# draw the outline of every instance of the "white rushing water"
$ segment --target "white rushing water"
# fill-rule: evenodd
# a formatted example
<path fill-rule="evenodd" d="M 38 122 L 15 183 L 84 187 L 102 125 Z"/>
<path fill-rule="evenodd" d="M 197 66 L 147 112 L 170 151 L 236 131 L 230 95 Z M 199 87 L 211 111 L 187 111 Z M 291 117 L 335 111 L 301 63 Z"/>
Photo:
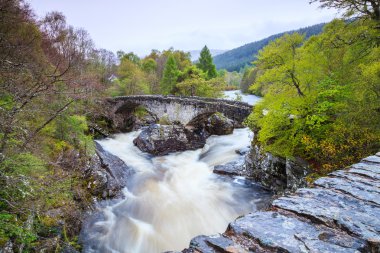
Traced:
<path fill-rule="evenodd" d="M 249 146 L 251 132 L 247 129 L 235 129 L 232 135 L 222 136 L 213 136 L 208 139 L 206 146 L 202 149 L 171 154 L 160 157 L 152 157 L 140 151 L 132 142 L 139 132 L 135 132 L 117 135 L 113 138 L 99 141 L 104 149 L 124 160 L 128 166 L 134 168 L 137 172 L 129 186 L 124 191 L 125 198 L 112 203 L 104 204 L 100 210 L 101 218 L 95 219 L 85 232 L 88 238 L 86 252 L 152 253 L 170 250 L 181 250 L 187 246 L 192 238 L 201 234 L 209 235 L 224 231 L 229 223 L 239 216 L 250 211 L 255 208 L 255 201 L 260 201 L 252 196 L 252 191 L 226 180 L 222 180 L 212 172 L 214 165 L 227 163 L 237 158 L 236 150 Z"/>

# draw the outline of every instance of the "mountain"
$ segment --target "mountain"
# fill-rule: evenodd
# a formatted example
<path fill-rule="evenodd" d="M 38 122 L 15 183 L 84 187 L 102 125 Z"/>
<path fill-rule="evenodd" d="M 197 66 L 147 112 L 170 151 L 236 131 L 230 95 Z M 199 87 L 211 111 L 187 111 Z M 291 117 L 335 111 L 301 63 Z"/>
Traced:
<path fill-rule="evenodd" d="M 201 50 L 190 50 L 192 51 L 188 51 L 191 55 L 191 61 L 194 62 L 198 60 L 200 55 Z M 216 56 L 228 51 L 228 50 L 212 49 L 210 49 L 210 52 L 212 56 Z"/>
<path fill-rule="evenodd" d="M 289 31 L 270 36 L 266 38 L 259 41 L 253 42 L 242 46 L 228 51 L 213 57 L 214 64 L 216 65 L 217 69 L 225 69 L 229 71 L 238 71 L 242 68 L 247 65 L 251 65 L 251 62 L 255 60 L 257 53 L 270 42 L 282 36 L 287 33 L 292 33 L 297 32 L 305 35 L 306 39 L 314 35 L 321 33 L 325 23 L 321 23 L 312 26 L 306 27 L 296 30 Z"/>

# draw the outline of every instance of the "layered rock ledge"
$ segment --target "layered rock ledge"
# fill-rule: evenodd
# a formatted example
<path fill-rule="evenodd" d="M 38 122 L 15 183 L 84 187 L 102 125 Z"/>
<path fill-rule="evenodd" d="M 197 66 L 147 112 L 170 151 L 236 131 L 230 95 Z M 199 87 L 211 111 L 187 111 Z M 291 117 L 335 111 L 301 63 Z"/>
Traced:
<path fill-rule="evenodd" d="M 313 188 L 303 188 L 298 190 L 292 195 L 280 198 L 274 201 L 270 210 L 253 213 L 240 217 L 230 224 L 224 233 L 211 236 L 198 236 L 191 241 L 189 248 L 182 251 L 184 253 L 196 252 L 200 253 L 253 252 L 322 252 L 326 253 L 347 252 L 380 252 L 380 154 L 378 153 L 374 156 L 368 157 L 344 170 L 334 172 L 327 176 L 316 181 Z"/>

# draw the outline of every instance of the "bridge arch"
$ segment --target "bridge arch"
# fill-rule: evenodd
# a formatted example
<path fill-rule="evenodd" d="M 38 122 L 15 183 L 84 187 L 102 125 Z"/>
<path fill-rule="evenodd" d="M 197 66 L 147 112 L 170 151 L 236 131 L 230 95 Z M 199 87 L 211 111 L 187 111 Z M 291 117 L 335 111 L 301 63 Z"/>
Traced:
<path fill-rule="evenodd" d="M 195 97 L 163 96 L 159 95 L 136 95 L 132 96 L 126 96 L 111 98 L 107 100 L 112 106 L 112 113 L 117 117 L 122 119 L 129 116 L 137 106 L 142 106 L 146 108 L 148 112 L 154 115 L 158 118 L 167 117 L 170 122 L 179 122 L 184 125 L 189 125 L 194 124 L 196 120 L 202 120 L 216 112 L 223 113 L 226 117 L 231 119 L 236 122 L 241 124 L 244 120 L 252 111 L 252 106 L 244 102 L 219 99 Z"/>

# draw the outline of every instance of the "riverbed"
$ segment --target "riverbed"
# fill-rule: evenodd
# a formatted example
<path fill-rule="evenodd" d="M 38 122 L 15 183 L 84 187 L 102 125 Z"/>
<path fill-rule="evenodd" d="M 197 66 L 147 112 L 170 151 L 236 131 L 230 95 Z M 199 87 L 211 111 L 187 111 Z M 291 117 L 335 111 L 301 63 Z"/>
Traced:
<path fill-rule="evenodd" d="M 133 139 L 137 137 L 139 131 L 123 134 L 99 141 L 104 149 L 120 158 L 137 172 L 123 191 L 123 198 L 98 203 L 98 209 L 89 219 L 84 227 L 84 252 L 153 253 L 186 248 L 193 237 L 203 234 L 209 235 L 224 231 L 229 223 L 241 215 L 246 214 L 255 210 L 269 201 L 271 194 L 264 190 L 259 185 L 240 177 L 231 178 L 219 176 L 212 172 L 214 166 L 227 163 L 239 158 L 236 151 L 248 147 L 253 134 L 247 129 L 235 129 L 232 135 L 209 137 L 204 148 L 192 151 L 179 152 L 159 157 L 154 157 L 141 151 L 133 145 Z"/>

